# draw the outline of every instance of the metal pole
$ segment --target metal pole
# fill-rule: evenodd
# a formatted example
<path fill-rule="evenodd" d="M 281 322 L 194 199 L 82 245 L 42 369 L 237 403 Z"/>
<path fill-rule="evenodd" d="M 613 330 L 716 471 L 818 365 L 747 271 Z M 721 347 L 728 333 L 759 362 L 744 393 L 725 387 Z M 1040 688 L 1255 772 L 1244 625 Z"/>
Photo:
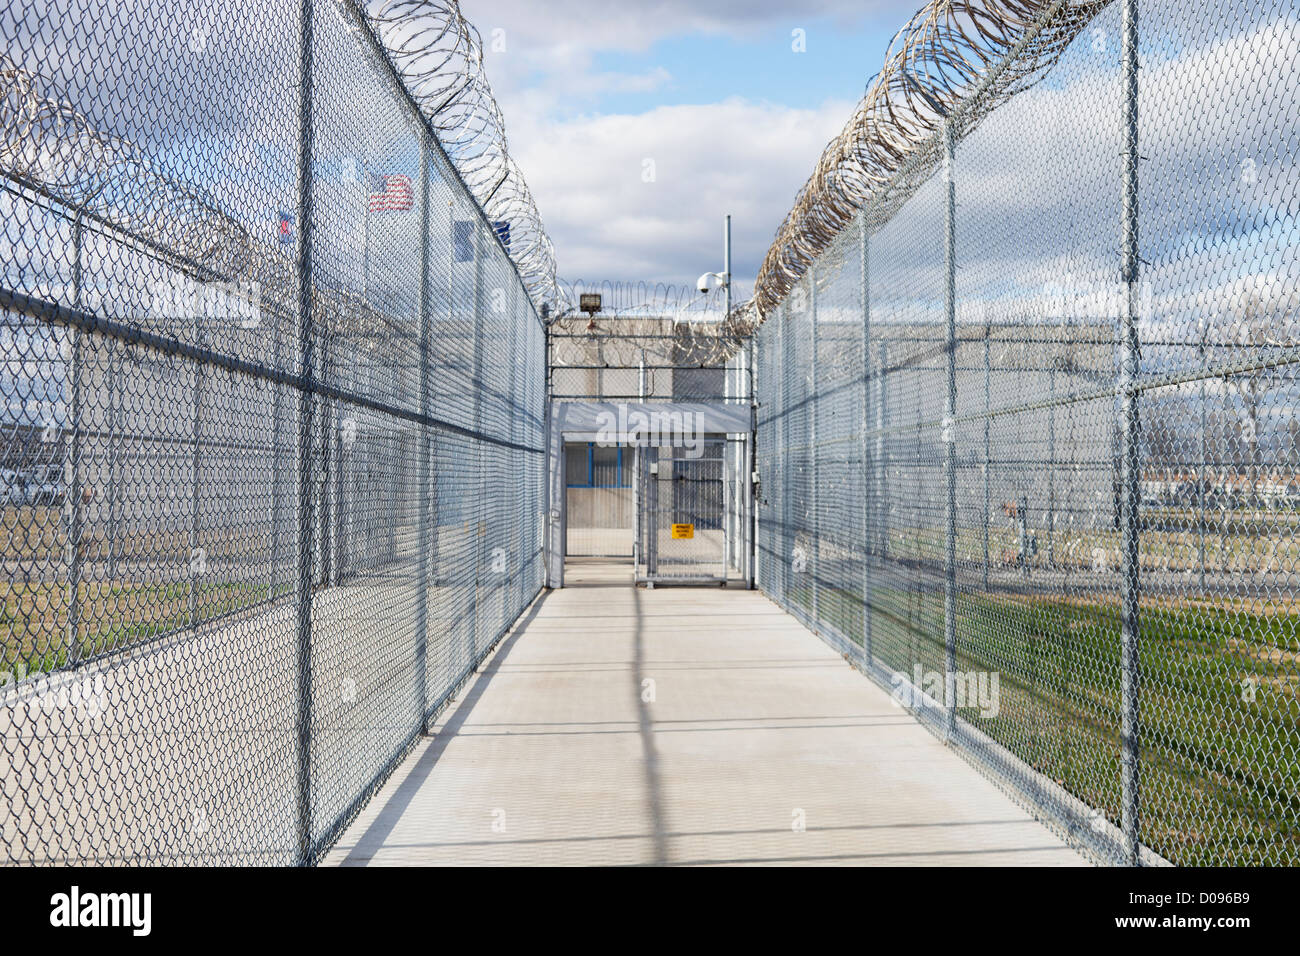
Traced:
<path fill-rule="evenodd" d="M 646 482 L 645 496 L 647 521 L 643 527 L 646 535 L 647 553 L 646 567 L 648 579 L 657 576 L 659 565 L 660 497 L 659 469 L 663 464 L 662 454 L 659 446 L 646 443 L 642 447 L 649 462 L 645 472 Z"/>
<path fill-rule="evenodd" d="M 476 216 L 472 220 L 474 232 L 474 276 L 472 324 L 473 361 L 471 386 L 473 390 L 472 413 L 472 427 L 482 430 L 483 360 L 482 282 L 483 276 L 483 228 Z M 484 442 L 475 438 L 475 454 L 477 481 L 473 519 L 471 523 L 473 538 L 473 596 L 471 606 L 471 649 L 470 666 L 477 659 L 479 618 L 479 588 L 482 558 L 482 525 L 484 510 Z"/>
<path fill-rule="evenodd" d="M 313 124 L 313 0 L 302 0 L 300 7 L 300 69 L 299 138 L 297 164 L 297 214 L 299 229 L 296 242 L 297 312 L 300 373 L 303 383 L 299 393 L 298 463 L 298 562 L 296 583 L 298 686 L 298 862 L 303 865 L 311 863 L 313 852 L 311 750 L 312 705 L 312 657 L 313 473 L 313 422 L 316 364 L 311 281 L 312 256 L 311 237 L 313 192 L 312 188 Z"/>
<path fill-rule="evenodd" d="M 332 437 L 330 442 L 328 466 L 330 481 L 328 520 L 330 542 L 329 548 L 328 583 L 336 585 L 343 581 L 342 568 L 342 553 L 346 545 L 343 533 L 344 461 L 343 419 L 345 408 L 343 403 L 337 399 L 332 403 L 334 408 Z M 326 365 L 331 378 L 336 381 L 342 377 L 338 356 L 339 344 L 336 333 L 328 344 L 328 359 Z"/>
<path fill-rule="evenodd" d="M 757 468 L 757 451 L 756 432 L 754 428 L 757 412 L 757 395 L 756 391 L 757 361 L 756 331 L 752 331 L 746 344 L 748 377 L 747 385 L 749 403 L 751 410 L 751 430 L 749 434 L 749 451 L 747 472 L 744 479 L 749 507 L 747 524 L 749 537 L 748 548 L 749 561 L 748 572 L 748 589 L 755 589 L 758 566 L 758 522 L 757 513 L 758 503 L 754 478 Z"/>
<path fill-rule="evenodd" d="M 1054 567 L 1054 552 L 1055 500 L 1056 437 L 1056 368 L 1054 362 L 1049 371 L 1049 388 L 1048 453 L 1048 492 L 1046 561 L 1049 568 Z"/>
<path fill-rule="evenodd" d="M 71 386 L 69 400 L 68 456 L 67 477 L 69 513 L 67 541 L 68 556 L 67 627 L 65 638 L 65 665 L 75 664 L 81 657 L 80 635 L 81 609 L 80 585 L 83 573 L 82 540 L 84 516 L 83 483 L 81 471 L 83 424 L 84 331 L 72 327 L 68 332 L 71 339 Z M 73 302 L 75 308 L 82 308 L 83 286 L 82 250 L 84 238 L 81 216 L 79 212 L 73 222 L 73 252 L 74 258 L 72 274 Z"/>
<path fill-rule="evenodd" d="M 204 375 L 204 365 L 197 361 L 194 366 L 194 388 L 192 426 L 193 445 L 191 461 L 191 517 L 189 535 L 189 586 L 187 607 L 189 626 L 192 630 L 198 626 L 198 599 L 199 575 L 204 563 L 199 558 L 200 509 L 201 483 L 201 435 Z M 194 318 L 195 341 L 201 348 L 205 342 L 200 323 L 197 309 Z"/>
<path fill-rule="evenodd" d="M 352 518 L 349 508 L 349 462 L 353 461 L 356 438 L 356 430 L 351 432 L 349 440 L 345 440 L 346 419 L 336 422 L 336 437 L 334 462 L 335 488 L 335 498 L 333 508 L 333 523 L 336 545 L 332 567 L 335 582 L 341 584 L 347 580 L 349 569 L 349 549 L 354 546 L 349 534 Z M 351 390 L 356 391 L 357 371 L 357 361 L 349 360 L 344 368 L 340 368 L 337 363 L 332 366 L 332 371 L 340 380 L 346 377 Z M 358 354 L 355 343 L 350 350 L 353 358 Z M 338 408 L 341 415 L 344 406 L 340 401 Z"/>
<path fill-rule="evenodd" d="M 273 390 L 272 411 L 272 447 L 269 462 L 271 489 L 271 513 L 270 517 L 271 537 L 268 543 L 269 566 L 268 573 L 268 600 L 273 601 L 277 596 L 281 547 L 283 536 L 282 524 L 283 496 L 281 470 L 276 464 L 280 459 L 283 442 L 282 437 L 283 400 L 284 387 L 277 383 L 269 386 Z M 283 369 L 283 339 L 280 316 L 276 313 L 275 320 L 273 354 L 274 368 Z"/>
<path fill-rule="evenodd" d="M 983 589 L 987 593 L 990 586 L 990 565 L 991 561 L 990 548 L 991 476 L 991 444 L 990 440 L 991 420 L 991 358 L 990 353 L 991 325 L 986 322 L 984 341 L 984 411 L 983 429 L 984 449 L 983 489 L 984 493 L 982 521 L 983 565 Z"/>
<path fill-rule="evenodd" d="M 955 419 L 957 413 L 956 354 L 956 208 L 954 175 L 955 141 L 952 123 L 946 120 L 943 127 L 945 156 L 944 174 L 947 195 L 945 265 L 946 272 L 945 303 L 947 334 L 947 385 L 942 437 L 945 447 L 946 514 L 944 611 L 946 732 L 950 737 L 955 723 L 956 709 L 956 451 Z"/>
<path fill-rule="evenodd" d="M 724 313 L 724 319 L 729 316 L 732 304 L 732 289 L 731 285 L 732 275 L 732 250 L 731 227 L 731 217 L 729 213 L 725 216 L 724 227 L 724 274 L 725 278 Z"/>
<path fill-rule="evenodd" d="M 739 513 L 737 517 L 737 540 L 739 551 L 737 562 L 746 588 L 752 587 L 753 567 L 752 563 L 753 555 L 750 537 L 754 504 L 752 500 L 752 477 L 755 467 L 753 458 L 754 444 L 752 400 L 747 393 L 748 383 L 752 379 L 751 358 L 748 340 L 737 352 L 737 371 L 735 383 L 735 394 L 737 403 L 750 409 L 750 427 L 743 433 L 743 441 L 738 451 L 739 484 L 737 488 Z"/>
<path fill-rule="evenodd" d="M 427 641 L 428 595 L 431 583 L 429 579 L 429 554 L 432 546 L 430 512 L 432 505 L 430 498 L 431 457 L 430 426 L 424 421 L 418 426 L 417 545 L 416 686 L 421 732 L 428 733 Z M 421 280 L 419 297 L 420 353 L 419 383 L 421 412 L 427 418 L 431 413 L 431 386 L 432 378 L 430 364 L 431 343 L 430 248 L 430 147 L 427 131 L 421 134 L 420 204 Z"/>
<path fill-rule="evenodd" d="M 334 474 L 332 448 L 334 437 L 340 433 L 342 422 L 342 406 L 332 398 L 321 400 L 318 427 L 319 454 L 317 500 L 319 580 L 325 587 L 333 584 L 333 553 L 335 538 L 333 531 L 332 489 L 334 484 Z M 332 364 L 333 344 L 330 333 L 326 332 L 322 337 L 318 354 L 320 380 L 333 383 Z"/>
<path fill-rule="evenodd" d="M 122 376 L 121 371 L 124 354 L 119 358 L 119 351 L 124 348 L 111 340 L 107 343 L 110 352 L 108 373 L 109 377 L 109 476 L 108 547 L 108 581 L 117 581 L 118 572 L 122 501 L 121 435 L 124 430 L 122 419 L 125 394 L 120 394 Z"/>
<path fill-rule="evenodd" d="M 782 418 L 782 441 L 780 458 L 781 480 L 781 502 L 777 527 L 780 533 L 779 542 L 781 557 L 781 602 L 788 606 L 792 580 L 794 536 L 791 532 L 792 490 L 792 464 L 791 431 L 792 412 L 788 398 L 793 364 L 791 360 L 791 337 L 788 333 L 788 326 L 792 322 L 788 302 L 782 308 L 778 326 L 779 335 L 780 365 L 779 384 L 780 394 L 775 398 Z"/>
<path fill-rule="evenodd" d="M 887 559 L 889 546 L 888 451 L 885 433 L 887 422 L 886 408 L 887 390 L 888 344 L 883 338 L 878 345 L 879 357 L 877 371 L 877 399 L 875 408 L 877 439 L 876 443 L 877 503 L 877 513 L 879 553 L 882 564 Z"/>
<path fill-rule="evenodd" d="M 733 548 L 732 536 L 734 529 L 733 509 L 729 500 L 732 484 L 727 481 L 728 465 L 734 463 L 734 457 L 728 436 L 724 435 L 722 455 L 723 460 L 721 469 L 722 481 L 723 539 L 723 578 L 728 576 L 730 567 L 729 563 Z M 724 363 L 724 387 L 723 404 L 730 404 L 732 396 L 732 379 L 734 356 Z"/>
<path fill-rule="evenodd" d="M 814 627 L 820 629 L 818 576 L 820 572 L 820 556 L 819 487 L 819 467 L 817 441 L 818 395 L 818 363 L 819 341 L 816 294 L 816 268 L 811 263 L 807 271 L 809 297 L 808 311 L 811 330 L 810 377 L 807 399 L 808 405 L 809 429 L 808 446 L 810 481 L 810 523 L 812 554 L 809 558 L 809 575 L 811 591 L 811 616 Z"/>
<path fill-rule="evenodd" d="M 1206 397 L 1206 377 L 1208 370 L 1208 360 L 1206 344 L 1207 324 L 1203 316 L 1198 321 L 1200 334 L 1199 350 L 1202 366 L 1202 376 L 1200 385 L 1200 463 L 1197 476 L 1198 490 L 1198 558 L 1200 591 L 1204 594 L 1206 587 L 1206 569 L 1205 526 L 1206 522 L 1205 497 L 1205 486 L 1207 463 L 1207 420 Z"/>
<path fill-rule="evenodd" d="M 633 547 L 633 570 L 634 578 L 639 574 L 642 561 L 646 559 L 646 550 L 643 544 L 644 527 L 642 517 L 642 508 L 644 500 L 642 469 L 647 466 L 638 446 L 633 445 L 632 449 L 633 453 L 633 518 L 634 522 Z M 638 400 L 644 403 L 646 394 L 646 373 L 644 352 L 639 356 L 638 375 Z"/>
<path fill-rule="evenodd" d="M 724 321 L 729 317 L 732 306 L 732 284 L 731 215 L 727 214 L 724 218 L 724 313 L 723 317 Z M 723 572 L 724 579 L 729 575 L 731 556 L 734 549 L 733 537 L 737 528 L 739 516 L 733 513 L 736 509 L 727 506 L 728 491 L 724 488 L 723 498 L 724 504 L 724 549 Z M 733 452 L 733 445 L 726 441 L 724 435 L 723 450 L 724 459 Z M 730 387 L 730 376 L 724 374 L 724 379 Z M 736 447 L 736 461 L 739 465 L 739 448 Z M 722 469 L 725 481 L 726 468 L 725 463 Z M 731 390 L 729 386 L 727 399 L 731 398 Z"/>
<path fill-rule="evenodd" d="M 633 574 L 634 580 L 640 576 L 641 563 L 644 555 L 644 549 L 642 545 L 642 522 L 641 518 L 642 490 L 643 481 L 641 471 L 643 465 L 638 445 L 632 445 L 629 449 L 633 457 L 632 495 L 633 503 Z"/>
<path fill-rule="evenodd" d="M 508 320 L 510 328 L 507 367 L 509 378 L 506 409 L 508 417 L 511 441 L 522 444 L 526 438 L 520 433 L 521 417 L 517 411 L 517 390 L 519 339 L 519 282 L 512 281 Z M 511 507 L 509 513 L 512 530 L 508 544 L 512 545 L 520 541 L 520 560 L 517 572 L 511 570 L 508 561 L 506 573 L 508 578 L 504 590 L 506 595 L 516 592 L 504 614 L 503 625 L 508 625 L 523 608 L 522 542 L 523 510 Z M 514 578 L 512 590 L 510 578 Z"/>
<path fill-rule="evenodd" d="M 874 550 L 871 545 L 873 532 L 874 479 L 873 470 L 875 462 L 871 460 L 868 437 L 871 407 L 872 378 L 870 370 L 871 336 L 869 278 L 869 233 L 864 213 L 859 219 L 860 267 L 860 284 L 862 323 L 863 414 L 861 448 L 864 532 L 862 545 L 863 553 L 862 605 L 863 623 L 862 627 L 864 664 L 870 669 L 873 657 L 872 638 L 872 579 L 871 568 Z"/>
<path fill-rule="evenodd" d="M 729 497 L 729 489 L 727 480 L 728 460 L 733 457 L 731 443 L 724 434 L 720 453 L 722 457 L 719 463 L 723 486 L 721 495 L 723 515 L 723 547 L 722 576 L 724 580 L 729 576 L 731 556 L 733 549 L 732 535 L 734 524 L 732 513 L 734 509 L 730 506 Z"/>
<path fill-rule="evenodd" d="M 1138 192 L 1138 0 L 1123 0 L 1122 40 L 1124 153 L 1122 205 L 1122 277 L 1127 293 L 1122 332 L 1122 360 L 1120 378 L 1122 445 L 1121 472 L 1121 587 L 1122 620 L 1121 643 L 1121 771 L 1122 821 L 1128 865 L 1139 866 L 1139 639 L 1140 566 L 1139 562 L 1140 506 L 1140 432 L 1138 379 L 1140 356 L 1140 338 L 1138 322 L 1139 271 Z"/>
<path fill-rule="evenodd" d="M 749 432 L 745 431 L 730 436 L 725 446 L 730 457 L 731 476 L 725 497 L 728 502 L 728 511 L 730 526 L 728 575 L 733 563 L 738 575 L 747 579 L 748 552 L 745 539 L 745 529 L 748 519 L 747 489 L 748 485 L 747 448 Z M 739 405 L 743 404 L 743 388 L 742 383 L 746 353 L 742 348 L 730 357 L 729 388 L 730 403 Z"/>

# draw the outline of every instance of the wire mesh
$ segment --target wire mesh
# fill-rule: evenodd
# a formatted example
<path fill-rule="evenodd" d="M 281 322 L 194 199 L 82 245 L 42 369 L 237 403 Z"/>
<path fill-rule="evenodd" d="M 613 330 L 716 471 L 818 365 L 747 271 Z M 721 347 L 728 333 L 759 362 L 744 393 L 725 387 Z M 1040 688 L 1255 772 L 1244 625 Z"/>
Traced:
<path fill-rule="evenodd" d="M 1300 678 L 1294 530 L 1300 505 L 1300 424 L 1296 417 L 1296 325 L 1300 303 L 1300 193 L 1293 160 L 1300 137 L 1295 77 L 1300 27 L 1294 3 L 1147 0 L 1075 6 L 1091 15 L 1038 78 L 991 104 L 967 103 L 925 144 L 927 176 L 905 180 L 901 197 L 883 190 L 831 241 L 769 314 L 756 339 L 760 587 L 847 653 L 933 728 L 1100 861 L 1255 865 L 1300 863 Z M 1126 30 L 1140 69 L 1126 69 Z"/>
<path fill-rule="evenodd" d="M 636 558 L 636 578 L 649 582 L 726 581 L 731 570 L 741 568 L 740 555 L 733 552 L 732 520 L 744 521 L 743 502 L 739 500 L 739 482 L 727 471 L 728 455 L 735 455 L 725 435 L 698 435 L 694 447 L 652 446 L 639 449 L 639 531 L 641 539 Z"/>
<path fill-rule="evenodd" d="M 0 64 L 0 197 L 5 406 L 0 431 L 4 615 L 0 635 L 0 837 L 6 862 L 314 863 L 540 588 L 546 336 L 499 230 L 483 216 L 358 6 L 348 0 L 246 0 L 176 17 L 175 5 L 147 0 L 107 18 L 98 0 L 64 0 L 51 7 L 7 6 L 0 15 L 5 54 Z"/>
<path fill-rule="evenodd" d="M 747 339 L 739 334 L 738 326 L 717 320 L 687 319 L 662 313 L 559 316 L 548 324 L 548 367 L 553 401 L 741 402 L 751 398 L 746 351 Z"/>

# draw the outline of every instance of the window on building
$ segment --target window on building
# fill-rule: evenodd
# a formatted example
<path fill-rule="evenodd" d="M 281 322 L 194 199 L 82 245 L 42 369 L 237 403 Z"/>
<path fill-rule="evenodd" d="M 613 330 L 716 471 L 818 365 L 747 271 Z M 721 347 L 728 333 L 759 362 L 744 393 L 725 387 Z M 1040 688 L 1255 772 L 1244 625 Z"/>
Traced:
<path fill-rule="evenodd" d="M 565 446 L 566 486 L 573 488 L 631 488 L 633 455 L 631 450 L 620 446 L 605 446 L 590 442 L 570 444 Z"/>

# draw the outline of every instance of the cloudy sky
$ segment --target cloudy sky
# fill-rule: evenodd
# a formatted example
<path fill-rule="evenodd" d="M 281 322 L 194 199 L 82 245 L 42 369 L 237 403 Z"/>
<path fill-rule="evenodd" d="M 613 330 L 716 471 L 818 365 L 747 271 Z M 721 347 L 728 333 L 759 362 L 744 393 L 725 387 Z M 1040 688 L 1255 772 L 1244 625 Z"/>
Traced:
<path fill-rule="evenodd" d="M 721 269 L 721 219 L 732 213 L 737 293 L 746 296 L 767 246 L 826 142 L 840 129 L 881 63 L 891 37 L 921 4 L 921 0 L 645 0 L 611 3 L 606 0 L 463 0 L 462 9 L 483 34 L 486 70 L 503 110 L 512 154 L 522 166 L 556 250 L 560 275 L 566 279 L 664 281 L 691 285 L 701 272 Z"/>

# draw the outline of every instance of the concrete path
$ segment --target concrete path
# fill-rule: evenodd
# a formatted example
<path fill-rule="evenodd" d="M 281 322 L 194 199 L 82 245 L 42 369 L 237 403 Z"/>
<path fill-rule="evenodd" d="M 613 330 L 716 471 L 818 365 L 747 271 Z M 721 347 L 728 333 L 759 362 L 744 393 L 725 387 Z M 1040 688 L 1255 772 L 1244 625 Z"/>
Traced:
<path fill-rule="evenodd" d="M 348 865 L 457 864 L 754 864 L 1079 865 L 1083 860 L 938 741 L 826 645 L 756 591 L 716 588 L 631 588 L 631 565 L 571 564 L 565 589 L 544 593 L 461 697 L 345 833 L 325 862 Z"/>

